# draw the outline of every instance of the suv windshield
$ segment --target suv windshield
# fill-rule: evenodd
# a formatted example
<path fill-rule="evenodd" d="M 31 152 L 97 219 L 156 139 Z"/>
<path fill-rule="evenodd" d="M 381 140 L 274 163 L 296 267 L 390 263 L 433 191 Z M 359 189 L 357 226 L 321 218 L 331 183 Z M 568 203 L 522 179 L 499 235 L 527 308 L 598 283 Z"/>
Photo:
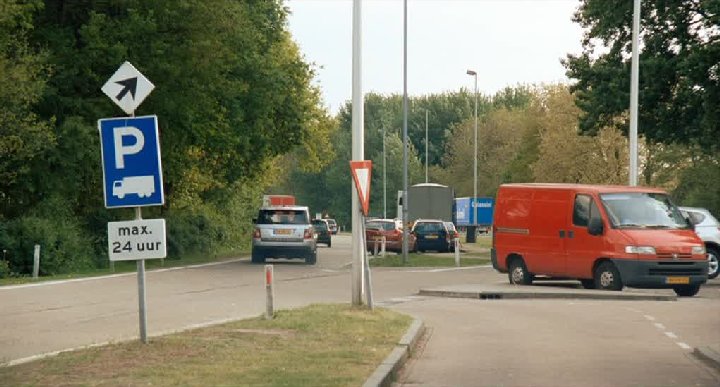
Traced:
<path fill-rule="evenodd" d="M 666 194 L 650 193 L 614 193 L 612 194 L 601 194 L 600 197 L 612 223 L 613 227 L 621 228 L 685 229 L 690 227 L 678 209 L 669 199 Z"/>
<path fill-rule="evenodd" d="M 306 211 L 302 210 L 288 210 L 290 209 L 276 210 L 260 210 L 257 222 L 257 224 L 309 224 L 309 222 Z"/>
<path fill-rule="evenodd" d="M 327 224 L 325 221 L 315 221 L 315 219 L 312 223 L 312 224 L 316 229 L 324 231 L 328 229 Z"/>

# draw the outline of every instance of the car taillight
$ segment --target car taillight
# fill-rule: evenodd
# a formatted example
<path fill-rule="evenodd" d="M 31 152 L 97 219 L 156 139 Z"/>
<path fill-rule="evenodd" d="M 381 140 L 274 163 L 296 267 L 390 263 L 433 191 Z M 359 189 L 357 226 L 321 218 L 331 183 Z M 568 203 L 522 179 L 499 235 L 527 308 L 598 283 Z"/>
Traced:
<path fill-rule="evenodd" d="M 312 228 L 306 228 L 304 232 L 304 239 L 312 239 L 313 237 Z"/>
<path fill-rule="evenodd" d="M 260 239 L 261 237 L 261 233 L 259 228 L 255 228 L 253 234 L 253 238 L 256 239 Z"/>

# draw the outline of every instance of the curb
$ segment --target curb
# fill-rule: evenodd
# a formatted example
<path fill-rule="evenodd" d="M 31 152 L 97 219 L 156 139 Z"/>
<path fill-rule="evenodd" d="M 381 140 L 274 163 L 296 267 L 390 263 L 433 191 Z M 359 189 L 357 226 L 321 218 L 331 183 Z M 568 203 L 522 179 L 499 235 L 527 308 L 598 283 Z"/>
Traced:
<path fill-rule="evenodd" d="M 693 355 L 700 360 L 719 371 L 720 371 L 720 348 L 714 348 L 706 346 L 694 348 L 692 352 Z"/>
<path fill-rule="evenodd" d="M 639 300 L 662 301 L 676 301 L 677 297 L 672 295 L 632 294 L 616 292 L 590 293 L 576 292 L 534 292 L 530 291 L 526 292 L 498 290 L 499 291 L 472 291 L 450 290 L 426 289 L 420 289 L 419 295 L 440 297 L 457 298 L 465 298 L 486 300 L 503 299 L 587 299 L 610 300 Z"/>
<path fill-rule="evenodd" d="M 422 320 L 415 319 L 399 342 L 393 350 L 383 361 L 363 384 L 363 387 L 389 387 L 395 378 L 397 372 L 405 363 L 417 344 L 418 341 L 425 331 L 425 327 Z"/>

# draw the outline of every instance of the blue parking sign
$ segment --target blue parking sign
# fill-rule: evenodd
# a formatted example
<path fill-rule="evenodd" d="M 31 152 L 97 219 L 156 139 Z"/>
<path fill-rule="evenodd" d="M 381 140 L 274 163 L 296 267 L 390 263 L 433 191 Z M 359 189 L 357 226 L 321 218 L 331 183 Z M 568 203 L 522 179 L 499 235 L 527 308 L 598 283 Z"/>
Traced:
<path fill-rule="evenodd" d="M 164 204 L 164 198 L 158 129 L 157 116 L 150 116 L 100 119 L 98 123 L 100 134 L 104 181 L 104 189 L 105 207 L 110 208 L 151 206 Z"/>

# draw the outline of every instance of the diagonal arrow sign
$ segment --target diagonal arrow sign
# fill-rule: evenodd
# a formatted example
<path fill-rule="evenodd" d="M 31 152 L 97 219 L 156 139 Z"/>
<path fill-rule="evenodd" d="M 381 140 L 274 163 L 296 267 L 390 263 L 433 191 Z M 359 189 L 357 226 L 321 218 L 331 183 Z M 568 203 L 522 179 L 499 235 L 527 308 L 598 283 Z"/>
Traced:
<path fill-rule="evenodd" d="M 116 98 L 119 102 L 129 91 L 134 101 L 137 88 L 137 77 L 134 77 L 114 82 L 124 87 L 117 95 Z"/>

